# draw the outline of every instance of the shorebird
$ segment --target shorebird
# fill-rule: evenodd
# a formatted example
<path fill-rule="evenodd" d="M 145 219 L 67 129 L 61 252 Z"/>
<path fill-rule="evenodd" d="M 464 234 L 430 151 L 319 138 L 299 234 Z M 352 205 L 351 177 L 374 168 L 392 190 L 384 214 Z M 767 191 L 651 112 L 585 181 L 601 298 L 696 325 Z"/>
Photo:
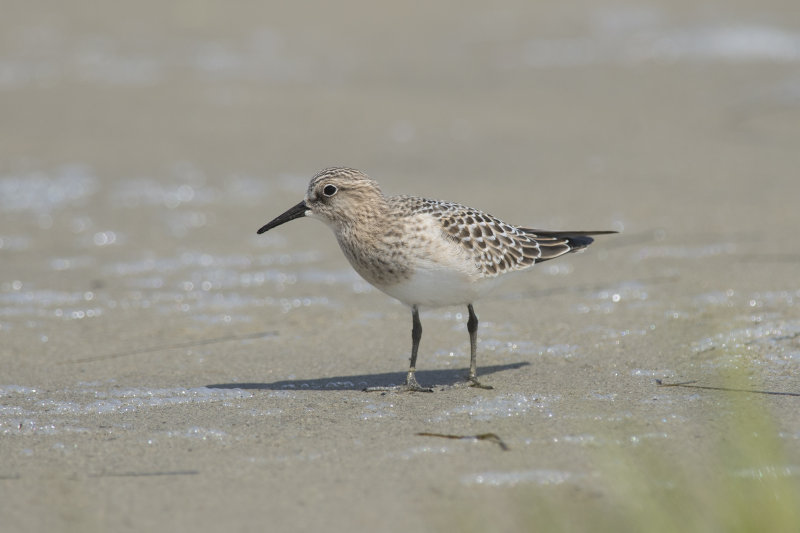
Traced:
<path fill-rule="evenodd" d="M 546 231 L 510 225 L 493 216 L 460 204 L 409 196 L 385 196 L 376 182 L 359 170 L 341 167 L 323 169 L 311 179 L 303 200 L 260 228 L 257 233 L 261 234 L 296 218 L 309 217 L 321 220 L 332 229 L 343 252 L 356 272 L 372 285 L 410 307 L 412 314 L 412 345 L 409 369 L 405 384 L 397 389 L 411 391 L 433 391 L 420 385 L 415 377 L 417 356 L 422 332 L 418 309 L 466 304 L 468 312 L 467 328 L 470 340 L 470 366 L 468 380 L 471 386 L 486 388 L 477 378 L 477 342 L 478 320 L 472 303 L 492 290 L 504 274 L 530 268 L 535 264 L 586 248 L 593 240 L 592 235 L 617 233 L 613 231 Z"/>

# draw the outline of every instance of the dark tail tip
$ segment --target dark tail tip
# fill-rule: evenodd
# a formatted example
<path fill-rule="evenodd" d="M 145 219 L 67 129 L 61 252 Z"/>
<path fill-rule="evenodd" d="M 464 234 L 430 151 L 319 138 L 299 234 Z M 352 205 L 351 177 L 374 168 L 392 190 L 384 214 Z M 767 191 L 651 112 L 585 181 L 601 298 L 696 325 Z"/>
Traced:
<path fill-rule="evenodd" d="M 579 235 L 567 237 L 568 244 L 571 248 L 576 249 L 584 248 L 590 245 L 594 240 L 593 238 L 585 235 Z"/>

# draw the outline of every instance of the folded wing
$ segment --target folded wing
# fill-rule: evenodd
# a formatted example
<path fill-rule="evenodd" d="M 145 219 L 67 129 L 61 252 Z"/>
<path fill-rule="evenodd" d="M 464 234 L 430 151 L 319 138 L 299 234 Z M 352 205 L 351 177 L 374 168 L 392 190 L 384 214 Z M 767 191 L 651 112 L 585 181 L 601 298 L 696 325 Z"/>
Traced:
<path fill-rule="evenodd" d="M 587 247 L 593 240 L 592 235 L 616 233 L 612 231 L 550 231 L 512 226 L 493 216 L 474 209 L 457 204 L 431 201 L 431 211 L 440 211 L 438 215 L 446 235 L 458 243 L 473 255 L 479 269 L 487 276 L 494 276 L 510 271 L 526 269 L 536 263 L 552 259 Z"/>

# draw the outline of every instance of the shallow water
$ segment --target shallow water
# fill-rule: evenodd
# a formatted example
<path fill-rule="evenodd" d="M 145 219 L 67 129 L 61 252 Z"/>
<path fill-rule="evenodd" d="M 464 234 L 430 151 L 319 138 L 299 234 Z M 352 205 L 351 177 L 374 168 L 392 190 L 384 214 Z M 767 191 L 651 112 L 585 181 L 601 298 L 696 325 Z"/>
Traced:
<path fill-rule="evenodd" d="M 563 6 L 520 5 L 378 8 L 357 2 L 339 9 L 254 6 L 238 11 L 214 2 L 167 11 L 147 1 L 125 13 L 89 4 L 73 9 L 28 6 L 0 19 L 0 91 L 5 109 L 0 137 L 0 427 L 2 512 L 16 529 L 53 527 L 68 517 L 80 526 L 249 527 L 269 513 L 277 523 L 352 530 L 355 524 L 423 529 L 440 506 L 482 490 L 570 487 L 609 498 L 595 456 L 632 448 L 669 453 L 697 441 L 678 458 L 700 462 L 726 428 L 718 417 L 733 410 L 732 395 L 761 398 L 775 421 L 774 435 L 787 450 L 783 464 L 742 466 L 736 476 L 798 476 L 800 346 L 797 147 L 800 136 L 800 9 L 742 3 L 706 9 L 675 4 Z M 462 383 L 469 361 L 465 309 L 424 310 L 418 378 L 437 392 L 417 395 L 362 393 L 361 388 L 403 382 L 408 358 L 409 311 L 360 279 L 346 263 L 327 227 L 304 219 L 258 237 L 255 229 L 302 198 L 309 176 L 335 163 L 362 167 L 390 193 L 411 193 L 474 205 L 513 223 L 556 229 L 617 229 L 622 234 L 600 238 L 587 250 L 515 276 L 475 308 L 480 316 L 479 373 L 494 391 L 471 390 Z M 54 478 L 66 486 L 46 510 L 30 499 Z M 495 432 L 509 448 L 508 454 L 489 441 L 418 436 L 420 432 L 466 436 Z M 227 487 L 219 514 L 196 510 L 212 500 L 207 486 Z M 136 484 L 153 475 L 173 486 L 143 490 Z M 354 499 L 368 504 L 348 519 L 337 512 Z M 657 387 L 656 380 L 702 387 Z"/>

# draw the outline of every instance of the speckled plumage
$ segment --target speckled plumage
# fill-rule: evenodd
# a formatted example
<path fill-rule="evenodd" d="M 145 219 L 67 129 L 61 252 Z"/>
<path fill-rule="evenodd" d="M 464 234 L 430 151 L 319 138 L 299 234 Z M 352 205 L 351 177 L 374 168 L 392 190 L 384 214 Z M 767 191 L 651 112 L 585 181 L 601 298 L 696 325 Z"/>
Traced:
<path fill-rule="evenodd" d="M 475 355 L 477 320 L 471 304 L 492 289 L 502 274 L 527 269 L 537 263 L 585 248 L 594 240 L 589 235 L 614 232 L 553 232 L 513 226 L 478 210 L 454 203 L 409 196 L 385 196 L 376 182 L 356 169 L 334 167 L 320 171 L 310 182 L 304 200 L 260 229 L 261 233 L 295 218 L 306 216 L 319 219 L 331 227 L 343 252 L 353 267 L 365 280 L 386 293 L 411 306 L 413 319 L 411 368 L 407 380 L 406 389 L 421 390 L 414 377 L 414 368 L 421 330 L 417 308 L 459 304 L 468 305 L 471 354 L 470 381 L 477 386 Z"/>

